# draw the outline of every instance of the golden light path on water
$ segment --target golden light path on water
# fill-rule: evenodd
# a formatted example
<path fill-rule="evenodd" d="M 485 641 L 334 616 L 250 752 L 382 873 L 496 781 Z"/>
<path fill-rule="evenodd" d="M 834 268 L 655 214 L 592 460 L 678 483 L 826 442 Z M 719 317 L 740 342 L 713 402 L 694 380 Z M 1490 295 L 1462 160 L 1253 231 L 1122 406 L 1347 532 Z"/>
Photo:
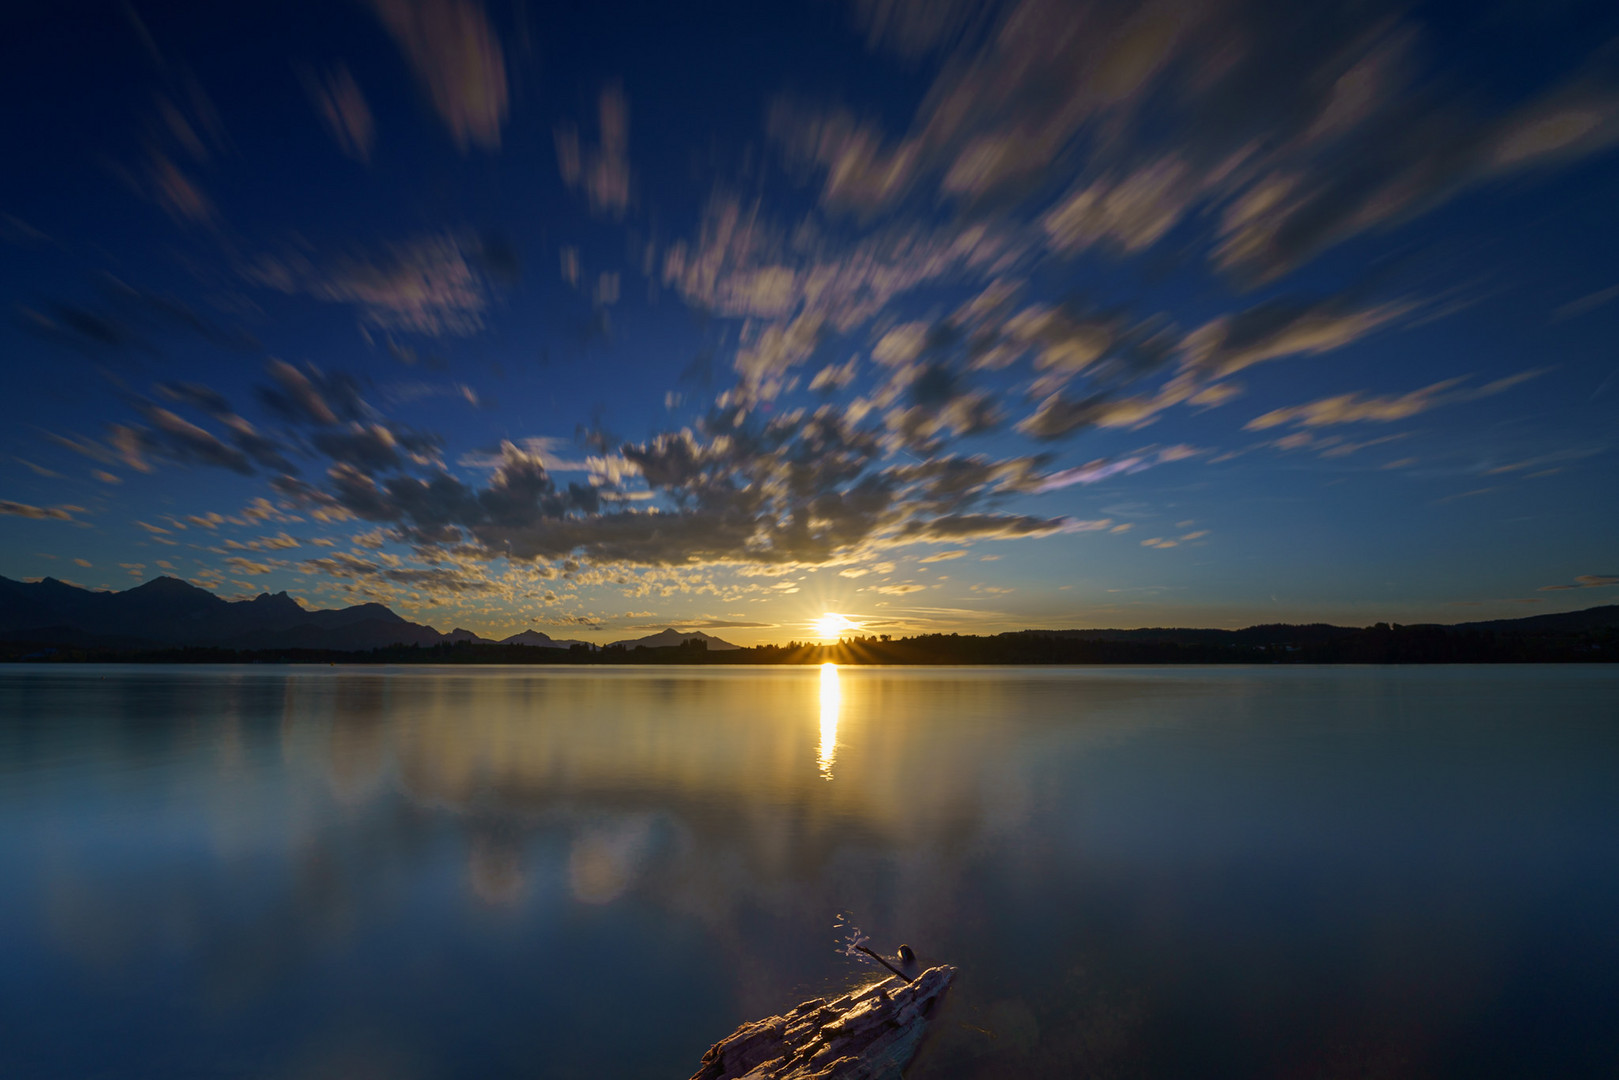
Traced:
<path fill-rule="evenodd" d="M 833 779 L 831 769 L 835 759 L 838 723 L 841 703 L 841 689 L 836 664 L 828 662 L 821 665 L 820 694 L 820 727 L 819 768 L 825 779 Z"/>

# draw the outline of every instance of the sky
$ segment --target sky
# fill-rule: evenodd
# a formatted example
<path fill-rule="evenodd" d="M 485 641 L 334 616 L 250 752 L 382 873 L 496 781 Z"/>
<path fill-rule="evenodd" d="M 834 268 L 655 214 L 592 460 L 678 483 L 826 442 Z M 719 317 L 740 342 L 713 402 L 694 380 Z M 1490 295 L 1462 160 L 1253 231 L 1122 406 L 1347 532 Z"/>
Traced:
<path fill-rule="evenodd" d="M 379 600 L 414 620 L 501 637 L 526 627 L 601 642 L 676 625 L 744 644 L 807 638 L 824 612 L 843 613 L 853 633 L 994 632 L 1024 628 L 1470 621 L 1619 603 L 1619 8 L 1602 3 L 1455 4 L 873 0 L 683 5 L 384 0 L 349 3 L 63 3 L 10 6 L 0 20 L 0 146 L 0 575 L 120 590 L 167 573 L 235 599 L 285 590 L 312 608 Z"/>

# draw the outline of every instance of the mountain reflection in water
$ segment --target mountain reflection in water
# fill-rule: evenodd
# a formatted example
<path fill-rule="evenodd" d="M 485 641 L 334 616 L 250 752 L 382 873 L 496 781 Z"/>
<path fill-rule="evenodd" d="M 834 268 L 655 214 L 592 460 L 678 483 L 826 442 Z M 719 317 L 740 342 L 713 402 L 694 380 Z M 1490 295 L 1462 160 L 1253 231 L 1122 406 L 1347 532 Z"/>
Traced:
<path fill-rule="evenodd" d="M 439 1077 L 685 1074 L 709 1043 L 736 1025 L 870 974 L 834 951 L 834 916 L 849 911 L 880 947 L 906 942 L 964 972 L 912 1076 L 1229 1075 L 1509 1075 L 1524 1069 L 1592 1075 L 1619 1057 L 1604 1018 L 1619 999 L 1619 945 L 1600 929 L 1619 900 L 1616 674 L 1595 669 L 1092 670 L 77 668 L 0 668 L 0 1073 Z"/>

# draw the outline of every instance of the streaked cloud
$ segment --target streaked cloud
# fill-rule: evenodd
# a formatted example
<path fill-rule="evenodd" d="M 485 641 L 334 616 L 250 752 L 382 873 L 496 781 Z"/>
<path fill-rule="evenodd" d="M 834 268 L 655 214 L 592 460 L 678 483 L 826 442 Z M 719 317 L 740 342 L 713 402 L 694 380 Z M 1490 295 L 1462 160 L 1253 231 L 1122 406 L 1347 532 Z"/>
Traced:
<path fill-rule="evenodd" d="M 1362 422 L 1388 422 L 1406 419 L 1440 406 L 1492 396 L 1544 373 L 1544 369 L 1534 369 L 1497 380 L 1477 388 L 1460 388 L 1466 377 L 1446 379 L 1401 395 L 1366 396 L 1356 393 L 1334 395 L 1301 405 L 1272 410 L 1247 422 L 1244 430 L 1262 430 L 1285 425 L 1307 428 Z"/>
<path fill-rule="evenodd" d="M 321 300 L 354 305 L 364 321 L 381 328 L 433 335 L 468 335 L 482 328 L 491 302 L 489 284 L 483 267 L 481 247 L 451 233 L 436 233 L 393 244 L 371 254 L 338 258 L 323 266 L 302 253 L 262 257 L 243 271 L 249 281 L 288 294 L 305 294 Z"/>
<path fill-rule="evenodd" d="M 500 149 L 503 126 L 509 110 L 508 86 L 503 47 L 482 5 L 471 0 L 370 0 L 370 6 L 393 36 L 459 149 L 464 152 L 473 144 L 490 151 Z"/>
<path fill-rule="evenodd" d="M 75 512 L 82 512 L 82 508 L 74 506 L 41 507 L 9 500 L 0 500 L 0 515 L 12 516 L 40 520 L 49 520 L 72 521 Z"/>
<path fill-rule="evenodd" d="M 181 223 L 202 224 L 212 223 L 217 215 L 213 202 L 193 177 L 180 168 L 167 153 L 154 149 L 149 154 L 146 169 L 147 189 L 154 200 L 172 217 Z"/>
<path fill-rule="evenodd" d="M 308 70 L 302 73 L 302 80 L 313 105 L 331 135 L 345 155 L 363 162 L 369 162 L 375 139 L 375 126 L 371 111 L 362 92 L 346 65 L 338 64 L 320 75 Z"/>
<path fill-rule="evenodd" d="M 594 145 L 582 144 L 578 129 L 568 124 L 557 127 L 554 137 L 559 170 L 565 184 L 570 188 L 584 188 L 592 211 L 621 219 L 631 203 L 631 175 L 628 157 L 628 104 L 621 87 L 614 84 L 603 89 L 599 95 L 597 113 L 599 142 Z"/>
<path fill-rule="evenodd" d="M 1411 303 L 1395 302 L 1365 307 L 1353 307 L 1341 299 L 1333 298 L 1321 301 L 1273 301 L 1211 321 L 1187 336 L 1183 348 L 1193 364 L 1220 379 L 1258 363 L 1290 356 L 1319 354 L 1342 348 L 1411 310 Z"/>
<path fill-rule="evenodd" d="M 1619 575 L 1576 575 L 1573 584 L 1561 584 L 1542 586 L 1539 591 L 1556 591 L 1576 589 L 1612 587 L 1619 586 Z"/>
<path fill-rule="evenodd" d="M 1583 296 L 1560 306 L 1554 311 L 1554 320 L 1559 321 L 1579 316 L 1595 310 L 1619 298 L 1619 284 Z"/>

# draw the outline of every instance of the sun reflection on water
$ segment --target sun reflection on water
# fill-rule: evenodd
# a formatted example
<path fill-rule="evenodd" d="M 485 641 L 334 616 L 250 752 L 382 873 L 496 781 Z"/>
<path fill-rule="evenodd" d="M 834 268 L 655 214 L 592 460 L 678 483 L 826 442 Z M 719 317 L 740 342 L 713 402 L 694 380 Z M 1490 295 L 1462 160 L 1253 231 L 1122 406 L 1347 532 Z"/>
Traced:
<path fill-rule="evenodd" d="M 841 700 L 841 690 L 837 665 L 829 662 L 821 665 L 820 694 L 820 742 L 818 762 L 821 773 L 827 781 L 833 779 L 831 770 L 836 754 L 837 733 Z"/>

